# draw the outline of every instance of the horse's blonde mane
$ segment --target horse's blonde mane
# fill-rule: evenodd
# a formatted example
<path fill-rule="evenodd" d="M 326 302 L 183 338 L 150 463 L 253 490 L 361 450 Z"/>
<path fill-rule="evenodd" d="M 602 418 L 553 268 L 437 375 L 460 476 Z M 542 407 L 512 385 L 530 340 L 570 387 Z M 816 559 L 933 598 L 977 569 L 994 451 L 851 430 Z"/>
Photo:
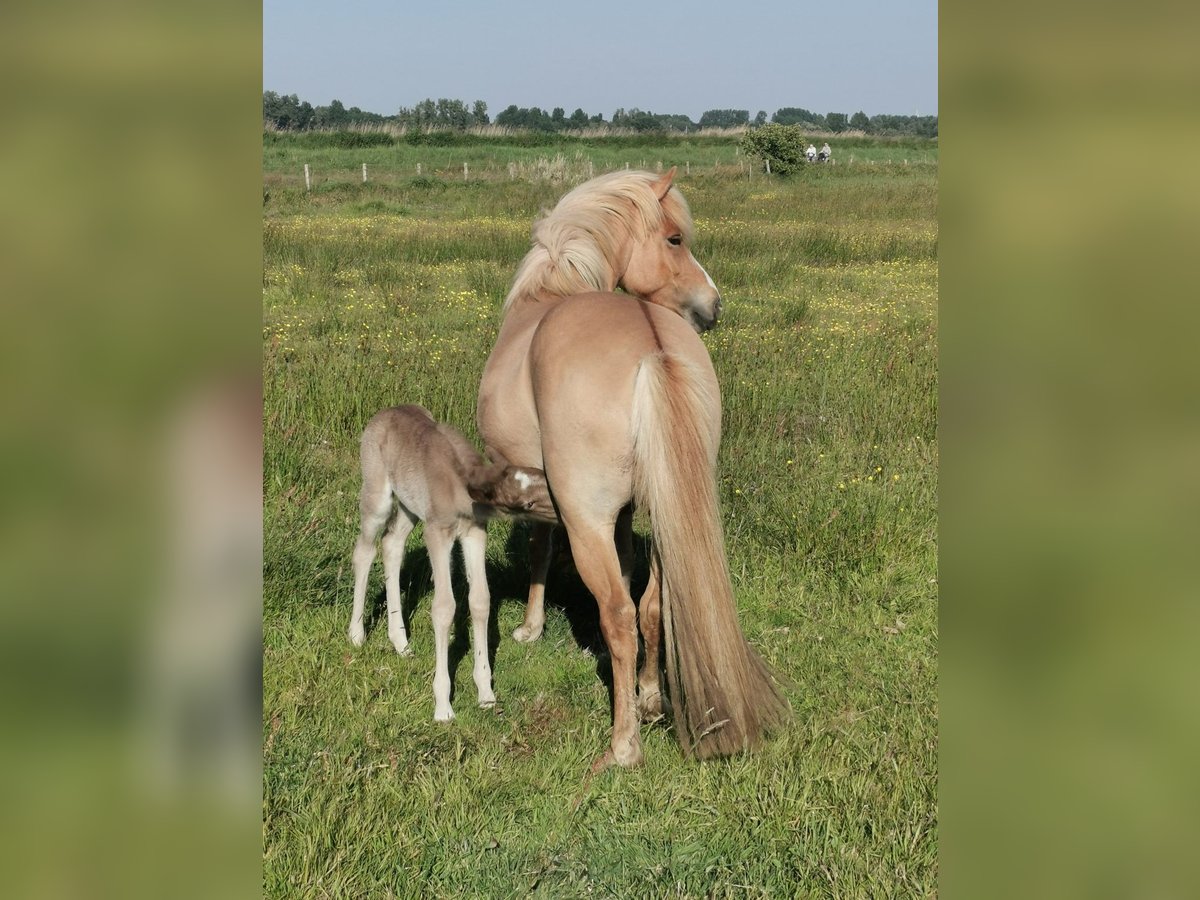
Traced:
<path fill-rule="evenodd" d="M 629 238 L 639 238 L 658 229 L 667 214 L 679 227 L 687 243 L 691 242 L 693 223 L 686 202 L 673 187 L 660 204 L 651 186 L 663 176 L 648 172 L 624 170 L 599 176 L 576 187 L 566 194 L 552 210 L 543 214 L 534 224 L 531 249 L 522 261 L 504 305 L 505 312 L 519 298 L 534 298 L 539 295 L 562 296 L 590 291 L 612 291 L 623 273 L 617 270 L 619 250 Z"/>

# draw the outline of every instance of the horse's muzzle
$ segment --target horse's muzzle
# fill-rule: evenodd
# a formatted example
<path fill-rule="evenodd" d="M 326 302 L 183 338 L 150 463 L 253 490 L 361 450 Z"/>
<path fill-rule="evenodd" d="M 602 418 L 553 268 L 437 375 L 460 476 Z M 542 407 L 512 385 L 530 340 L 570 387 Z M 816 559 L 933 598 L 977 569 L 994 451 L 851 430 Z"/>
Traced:
<path fill-rule="evenodd" d="M 718 294 L 716 301 L 712 306 L 710 311 L 706 312 L 696 308 L 692 308 L 692 319 L 697 331 L 702 333 L 715 327 L 723 310 L 723 305 L 720 297 Z"/>

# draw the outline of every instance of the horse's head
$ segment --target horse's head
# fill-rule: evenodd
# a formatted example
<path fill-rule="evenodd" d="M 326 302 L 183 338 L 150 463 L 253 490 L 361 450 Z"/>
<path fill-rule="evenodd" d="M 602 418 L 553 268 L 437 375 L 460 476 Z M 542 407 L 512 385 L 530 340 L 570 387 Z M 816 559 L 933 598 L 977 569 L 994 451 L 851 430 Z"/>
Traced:
<path fill-rule="evenodd" d="M 629 260 L 619 281 L 621 287 L 632 294 L 677 312 L 699 332 L 710 329 L 716 324 L 722 309 L 722 298 L 712 279 L 691 253 L 692 221 L 685 200 L 671 184 L 677 169 L 673 168 L 650 185 L 662 213 L 657 226 L 633 238 Z"/>

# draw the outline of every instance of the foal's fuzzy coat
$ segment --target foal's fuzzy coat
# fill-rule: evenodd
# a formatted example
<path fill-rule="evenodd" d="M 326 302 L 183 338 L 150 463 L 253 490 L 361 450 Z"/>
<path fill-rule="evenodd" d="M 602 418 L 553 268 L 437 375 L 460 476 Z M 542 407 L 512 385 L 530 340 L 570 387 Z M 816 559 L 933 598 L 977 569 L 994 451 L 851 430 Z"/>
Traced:
<path fill-rule="evenodd" d="M 374 416 L 363 431 L 360 456 L 363 480 L 360 499 L 361 529 L 353 554 L 354 597 L 348 637 L 356 647 L 365 641 L 363 621 L 368 574 L 376 553 L 375 540 L 386 524 L 392 524 L 382 539 L 390 640 L 398 653 L 408 654 L 408 640 L 401 610 L 399 578 L 407 537 L 419 519 L 425 523 L 424 537 L 434 577 L 434 596 L 431 610 L 435 637 L 434 718 L 442 722 L 455 717 L 451 706 L 448 656 L 449 634 L 455 611 L 450 572 L 450 554 L 455 539 L 461 543 L 469 586 L 469 605 L 473 631 L 474 677 L 481 707 L 495 703 L 488 652 L 488 619 L 491 605 L 485 570 L 486 520 L 497 513 L 553 520 L 555 513 L 542 471 L 513 467 L 502 461 L 488 465 L 458 430 L 437 421 L 421 406 L 409 405 L 385 409 Z M 487 500 L 488 506 L 474 501 L 473 495 Z"/>

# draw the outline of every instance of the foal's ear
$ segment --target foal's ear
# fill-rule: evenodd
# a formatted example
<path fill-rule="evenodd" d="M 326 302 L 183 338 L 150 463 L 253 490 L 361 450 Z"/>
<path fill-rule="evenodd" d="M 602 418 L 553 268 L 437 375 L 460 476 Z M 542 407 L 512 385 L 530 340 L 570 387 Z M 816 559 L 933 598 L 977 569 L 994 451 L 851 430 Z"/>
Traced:
<path fill-rule="evenodd" d="M 677 170 L 677 166 L 673 166 L 664 175 L 654 182 L 652 189 L 660 202 L 665 198 L 670 189 Z"/>

